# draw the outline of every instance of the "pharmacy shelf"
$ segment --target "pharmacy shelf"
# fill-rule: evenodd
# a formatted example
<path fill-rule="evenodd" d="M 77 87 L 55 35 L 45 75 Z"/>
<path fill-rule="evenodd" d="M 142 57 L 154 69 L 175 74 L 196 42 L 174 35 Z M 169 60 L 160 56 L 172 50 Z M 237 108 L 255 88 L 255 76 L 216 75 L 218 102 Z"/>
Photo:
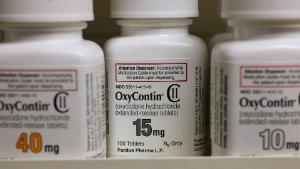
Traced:
<path fill-rule="evenodd" d="M 164 158 L 136 159 L 118 159 L 96 160 L 74 161 L 0 161 L 0 169 L 300 169 L 300 158 L 222 158 L 206 157 L 204 158 Z"/>

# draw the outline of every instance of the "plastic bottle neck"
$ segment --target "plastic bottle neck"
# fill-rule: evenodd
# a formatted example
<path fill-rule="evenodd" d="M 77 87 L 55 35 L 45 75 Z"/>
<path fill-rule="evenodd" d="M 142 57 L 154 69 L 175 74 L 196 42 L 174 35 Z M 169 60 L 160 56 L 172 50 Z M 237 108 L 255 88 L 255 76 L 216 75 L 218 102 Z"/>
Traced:
<path fill-rule="evenodd" d="M 25 42 L 44 41 L 76 41 L 81 40 L 83 39 L 83 35 L 82 30 L 86 28 L 88 24 L 84 23 L 67 23 L 63 24 L 20 24 L 8 25 L 3 27 L 4 33 L 4 42 L 22 42 L 27 41 Z"/>
<path fill-rule="evenodd" d="M 153 35 L 157 35 L 161 36 L 168 35 L 185 35 L 189 34 L 189 31 L 188 26 L 192 24 L 194 22 L 190 19 L 171 19 L 167 20 L 163 19 L 151 20 L 137 20 L 139 19 L 133 20 L 134 19 L 130 20 L 120 20 L 117 22 L 122 28 L 122 35 L 125 36 L 137 36 L 144 35 L 142 36 Z"/>
<path fill-rule="evenodd" d="M 255 39 L 259 38 L 260 39 L 281 38 L 300 38 L 300 24 L 276 24 L 272 23 L 268 24 L 262 23 L 234 23 L 233 28 L 234 35 L 235 39 L 239 40 L 246 39 Z"/>

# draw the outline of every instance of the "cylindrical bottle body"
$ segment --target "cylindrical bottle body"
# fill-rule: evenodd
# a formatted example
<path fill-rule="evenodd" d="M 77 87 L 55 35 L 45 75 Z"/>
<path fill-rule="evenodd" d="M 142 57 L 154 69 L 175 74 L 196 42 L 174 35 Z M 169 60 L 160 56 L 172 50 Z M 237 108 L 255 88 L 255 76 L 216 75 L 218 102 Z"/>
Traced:
<path fill-rule="evenodd" d="M 212 155 L 255 156 L 266 156 L 299 155 L 299 144 L 300 136 L 297 134 L 300 128 L 298 111 L 299 109 L 299 70 L 300 61 L 299 57 L 300 51 L 298 38 L 300 33 L 296 25 L 293 29 L 289 26 L 270 26 L 263 25 L 262 27 L 258 26 L 251 28 L 243 27 L 243 30 L 237 31 L 238 39 L 233 42 L 224 43 L 218 46 L 214 49 L 212 58 L 211 75 L 211 128 L 213 148 Z"/>
<path fill-rule="evenodd" d="M 154 29 L 146 29 L 142 34 L 139 30 L 137 35 L 129 30 L 131 35 L 115 38 L 109 41 L 106 45 L 106 57 L 108 77 L 108 100 L 109 119 L 108 154 L 110 157 L 131 156 L 195 156 L 203 154 L 205 147 L 206 126 L 207 108 L 207 80 L 208 62 L 206 48 L 203 42 L 196 37 L 189 35 L 186 26 L 172 27 L 157 27 Z"/>
<path fill-rule="evenodd" d="M 105 75 L 104 58 L 103 53 L 100 47 L 94 43 L 81 39 L 81 29 L 76 31 L 72 29 L 68 32 L 65 27 L 61 32 L 59 28 L 48 30 L 44 27 L 42 31 L 38 29 L 22 28 L 18 27 L 17 31 L 10 28 L 9 42 L 0 43 L 0 76 L 1 84 L 0 107 L 1 113 L 0 124 L 0 134 L 4 136 L 1 140 L 1 146 L 0 159 L 81 159 L 105 157 L 106 149 L 105 128 Z M 16 31 L 14 36 L 11 31 Z M 28 33 L 19 33 L 24 31 Z"/>

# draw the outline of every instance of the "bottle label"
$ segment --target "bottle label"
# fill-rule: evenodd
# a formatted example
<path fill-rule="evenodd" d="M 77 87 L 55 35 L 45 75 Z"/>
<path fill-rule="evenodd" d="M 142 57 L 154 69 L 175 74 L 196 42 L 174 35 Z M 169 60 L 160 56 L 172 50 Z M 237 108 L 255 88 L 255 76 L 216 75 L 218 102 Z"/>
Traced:
<path fill-rule="evenodd" d="M 0 72 L 0 133 L 1 137 L 0 142 L 0 159 L 31 159 L 92 158 L 101 157 L 105 156 L 105 90 L 105 82 L 104 65 L 98 64 L 80 67 L 53 67 L 31 68 L 25 67 L 21 68 L 9 67 L 1 67 Z"/>
<path fill-rule="evenodd" d="M 212 113 L 212 127 L 213 155 L 238 155 L 245 156 L 268 155 L 294 155 L 299 153 L 300 137 L 298 133 L 300 129 L 300 74 L 300 65 L 288 64 L 256 64 L 216 63 L 212 68 L 212 103 L 211 107 Z"/>
<path fill-rule="evenodd" d="M 200 60 L 152 60 L 141 61 L 131 60 L 108 60 L 109 104 L 109 156 L 136 156 L 143 155 L 147 156 L 180 155 L 201 155 L 205 144 L 206 127 L 205 120 L 207 111 L 205 101 L 207 98 L 206 67 L 200 64 Z"/>

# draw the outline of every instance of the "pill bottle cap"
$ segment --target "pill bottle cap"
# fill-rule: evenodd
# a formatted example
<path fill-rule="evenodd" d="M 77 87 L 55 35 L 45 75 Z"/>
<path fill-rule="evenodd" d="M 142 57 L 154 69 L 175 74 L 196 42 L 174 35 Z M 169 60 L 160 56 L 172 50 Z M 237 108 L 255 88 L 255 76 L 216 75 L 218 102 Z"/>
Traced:
<path fill-rule="evenodd" d="M 16 22 L 32 23 L 41 22 L 69 22 L 86 21 L 90 21 L 94 19 L 93 10 L 93 0 L 0 0 L 0 22 L 9 22 L 7 23 Z"/>
<path fill-rule="evenodd" d="M 227 19 L 254 20 L 299 20 L 300 18 L 300 1 L 298 0 L 222 0 L 222 17 Z"/>
<path fill-rule="evenodd" d="M 183 18 L 196 17 L 199 15 L 198 4 L 198 0 L 111 0 L 111 16 L 114 18 L 130 18 L 128 19 L 135 18 Z"/>

